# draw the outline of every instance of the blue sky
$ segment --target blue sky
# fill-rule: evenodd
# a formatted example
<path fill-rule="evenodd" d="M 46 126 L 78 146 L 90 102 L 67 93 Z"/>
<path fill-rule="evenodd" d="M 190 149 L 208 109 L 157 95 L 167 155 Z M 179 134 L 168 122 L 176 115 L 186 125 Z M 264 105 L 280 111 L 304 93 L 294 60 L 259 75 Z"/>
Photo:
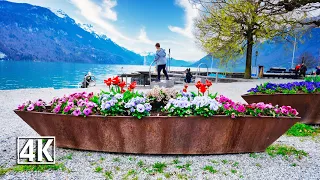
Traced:
<path fill-rule="evenodd" d="M 188 0 L 9 0 L 9 1 L 22 3 L 22 2 L 49 8 L 54 12 L 61 9 L 78 23 L 83 24 L 92 24 L 93 30 L 99 34 L 104 34 L 118 44 L 126 48 L 142 55 L 146 53 L 155 51 L 154 44 L 158 41 L 165 50 L 171 49 L 172 56 L 176 59 L 191 60 L 197 60 L 202 58 L 205 54 L 195 42 L 195 39 L 192 33 L 194 25 L 192 20 L 200 15 L 198 10 L 191 5 Z"/>

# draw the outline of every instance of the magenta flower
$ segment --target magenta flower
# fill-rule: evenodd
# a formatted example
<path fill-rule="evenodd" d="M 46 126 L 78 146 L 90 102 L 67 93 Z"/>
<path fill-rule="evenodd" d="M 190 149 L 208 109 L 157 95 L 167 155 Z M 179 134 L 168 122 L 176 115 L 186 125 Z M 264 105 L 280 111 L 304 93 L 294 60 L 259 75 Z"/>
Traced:
<path fill-rule="evenodd" d="M 64 110 L 64 112 L 66 112 L 71 111 L 69 110 L 73 107 L 71 106 L 66 106 Z"/>
<path fill-rule="evenodd" d="M 68 106 L 71 106 L 71 108 L 74 104 L 72 100 L 71 102 L 68 102 Z"/>
<path fill-rule="evenodd" d="M 230 104 L 224 104 L 223 107 L 227 110 L 229 110 L 231 106 Z"/>
<path fill-rule="evenodd" d="M 58 106 L 56 106 L 53 110 L 54 113 L 59 113 L 61 107 L 60 106 L 59 104 Z"/>
<path fill-rule="evenodd" d="M 92 112 L 90 108 L 85 108 L 83 111 L 83 112 L 85 115 L 86 116 L 87 116 Z"/>
<path fill-rule="evenodd" d="M 34 104 L 30 104 L 27 109 L 27 111 L 31 111 L 34 110 Z"/>
<path fill-rule="evenodd" d="M 280 114 L 281 113 L 280 109 L 276 108 L 274 110 L 276 114 Z"/>
<path fill-rule="evenodd" d="M 42 106 L 43 105 L 43 101 L 39 100 L 35 103 L 37 107 L 38 106 Z"/>
<path fill-rule="evenodd" d="M 71 113 L 75 116 L 79 116 L 81 113 L 80 109 L 77 109 L 75 110 Z"/>
<path fill-rule="evenodd" d="M 285 108 L 281 107 L 281 113 L 287 115 L 288 114 L 288 110 Z"/>
<path fill-rule="evenodd" d="M 262 102 L 260 102 L 256 104 L 256 106 L 257 108 L 262 110 L 266 108 L 266 105 Z"/>
<path fill-rule="evenodd" d="M 290 112 L 292 114 L 295 116 L 297 116 L 299 114 L 296 109 L 291 109 Z"/>
<path fill-rule="evenodd" d="M 19 105 L 18 108 L 19 111 L 23 111 L 25 107 L 25 104 L 21 104 L 23 105 Z"/>
<path fill-rule="evenodd" d="M 234 109 L 239 112 L 242 113 L 244 113 L 246 110 L 245 106 L 240 104 L 237 104 Z"/>

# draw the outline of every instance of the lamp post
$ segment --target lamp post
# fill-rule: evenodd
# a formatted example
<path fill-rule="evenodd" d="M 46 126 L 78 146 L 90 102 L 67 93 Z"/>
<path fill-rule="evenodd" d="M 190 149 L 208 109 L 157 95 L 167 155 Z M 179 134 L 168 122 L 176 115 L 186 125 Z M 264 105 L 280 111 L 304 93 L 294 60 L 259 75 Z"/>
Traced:
<path fill-rule="evenodd" d="M 295 40 L 293 44 L 294 45 L 293 50 L 292 60 L 291 65 L 291 69 L 295 68 L 294 67 L 293 65 L 295 56 L 296 46 L 296 37 L 295 35 Z"/>

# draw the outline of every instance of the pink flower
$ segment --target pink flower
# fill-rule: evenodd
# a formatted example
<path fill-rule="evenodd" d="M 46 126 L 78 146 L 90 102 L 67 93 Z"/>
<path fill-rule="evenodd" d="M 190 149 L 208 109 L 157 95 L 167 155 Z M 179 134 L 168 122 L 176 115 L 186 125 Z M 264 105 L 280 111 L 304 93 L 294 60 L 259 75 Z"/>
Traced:
<path fill-rule="evenodd" d="M 73 107 L 71 106 L 66 106 L 64 110 L 64 112 L 66 112 L 71 111 L 69 110 Z"/>
<path fill-rule="evenodd" d="M 85 115 L 86 116 L 87 116 L 92 112 L 90 108 L 85 108 L 83 111 L 83 112 Z"/>
<path fill-rule="evenodd" d="M 250 103 L 251 108 L 256 108 L 256 103 L 252 103 L 251 105 Z"/>
<path fill-rule="evenodd" d="M 27 111 L 31 111 L 34 110 L 34 104 L 30 104 L 27 109 Z"/>
<path fill-rule="evenodd" d="M 59 104 L 58 106 L 56 106 L 53 110 L 54 113 L 59 113 L 61 107 L 60 106 Z"/>
<path fill-rule="evenodd" d="M 71 107 L 74 105 L 73 100 L 72 102 L 68 102 L 68 106 L 72 106 Z"/>
<path fill-rule="evenodd" d="M 281 107 L 280 110 L 281 108 L 281 113 L 287 115 L 288 114 L 288 110 L 285 108 Z"/>
<path fill-rule="evenodd" d="M 295 116 L 297 116 L 299 114 L 296 109 L 291 109 L 290 112 L 292 114 Z"/>
<path fill-rule="evenodd" d="M 266 105 L 262 102 L 260 102 L 256 104 L 256 106 L 257 108 L 262 110 L 266 108 Z"/>
<path fill-rule="evenodd" d="M 244 113 L 246 110 L 245 106 L 240 104 L 238 104 L 235 106 L 235 110 L 241 113 Z"/>
<path fill-rule="evenodd" d="M 23 105 L 19 105 L 18 108 L 19 111 L 23 111 L 25 107 L 25 104 L 21 104 Z"/>
<path fill-rule="evenodd" d="M 281 111 L 279 110 L 281 109 L 275 108 L 274 110 L 276 114 L 280 114 Z"/>
<path fill-rule="evenodd" d="M 74 110 L 72 114 L 75 116 L 79 116 L 81 113 L 80 109 L 75 109 L 77 110 Z"/>
<path fill-rule="evenodd" d="M 227 110 L 229 110 L 231 106 L 230 104 L 224 104 L 223 107 Z"/>
<path fill-rule="evenodd" d="M 270 104 L 265 104 L 265 108 L 270 109 L 274 108 L 273 107 L 272 104 L 268 103 Z"/>
<path fill-rule="evenodd" d="M 43 101 L 39 100 L 35 103 L 36 105 L 37 106 L 43 106 Z"/>

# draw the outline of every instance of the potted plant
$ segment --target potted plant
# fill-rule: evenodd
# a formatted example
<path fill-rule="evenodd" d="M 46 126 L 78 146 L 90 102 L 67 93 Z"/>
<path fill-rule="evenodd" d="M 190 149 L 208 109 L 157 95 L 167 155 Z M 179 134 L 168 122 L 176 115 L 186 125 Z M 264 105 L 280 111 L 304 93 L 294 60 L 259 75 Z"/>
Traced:
<path fill-rule="evenodd" d="M 198 94 L 184 90 L 174 98 L 169 99 L 162 110 L 162 116 L 153 113 L 150 101 L 145 94 L 134 92 L 132 87 L 125 91 L 122 82 L 115 79 L 108 92 L 102 91 L 98 94 L 88 93 L 76 93 L 58 98 L 54 98 L 48 105 L 41 100 L 34 102 L 29 101 L 19 106 L 15 111 L 21 118 L 39 134 L 43 136 L 55 136 L 57 147 L 112 152 L 152 154 L 218 154 L 231 153 L 260 152 L 264 150 L 299 120 L 297 110 L 287 106 L 273 106 L 269 104 L 260 103 L 248 105 L 236 103 L 225 97 L 210 94 L 205 95 L 203 85 L 199 86 L 201 93 Z"/>
<path fill-rule="evenodd" d="M 281 84 L 266 83 L 259 85 L 252 89 L 248 90 L 248 94 L 242 95 L 242 97 L 246 102 L 250 103 L 259 102 L 263 102 L 281 105 L 289 105 L 297 109 L 300 114 L 303 123 L 310 124 L 320 124 L 320 82 L 309 82 L 303 81 L 301 82 L 293 82 Z"/>

